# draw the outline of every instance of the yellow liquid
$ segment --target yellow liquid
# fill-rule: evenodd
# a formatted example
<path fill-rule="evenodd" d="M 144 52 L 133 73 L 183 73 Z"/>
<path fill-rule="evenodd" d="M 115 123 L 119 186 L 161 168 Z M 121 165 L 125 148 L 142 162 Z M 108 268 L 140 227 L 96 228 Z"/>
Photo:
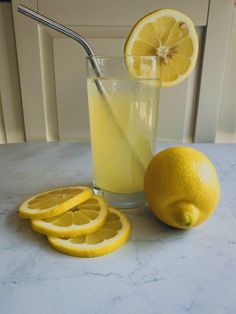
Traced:
<path fill-rule="evenodd" d="M 159 93 L 159 89 L 153 84 L 148 84 L 145 80 L 125 79 L 99 79 L 106 92 L 106 99 L 101 96 L 93 79 L 88 79 L 88 92 L 91 138 L 93 162 L 94 182 L 98 187 L 104 190 L 115 193 L 133 193 L 143 191 L 143 178 L 146 167 L 153 155 L 157 124 L 157 108 Z"/>

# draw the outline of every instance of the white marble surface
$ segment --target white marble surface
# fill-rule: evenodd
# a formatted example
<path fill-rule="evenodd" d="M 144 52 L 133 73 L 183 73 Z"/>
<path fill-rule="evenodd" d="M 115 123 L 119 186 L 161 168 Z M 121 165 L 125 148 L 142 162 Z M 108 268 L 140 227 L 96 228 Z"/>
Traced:
<path fill-rule="evenodd" d="M 216 213 L 203 225 L 190 231 L 181 231 L 170 228 L 158 222 L 146 207 L 127 211 L 133 228 L 131 239 L 124 247 L 109 255 L 92 259 L 83 259 L 67 256 L 54 251 L 48 244 L 45 237 L 32 231 L 27 220 L 18 219 L 17 208 L 23 198 L 40 191 L 55 187 L 74 184 L 90 184 L 92 176 L 90 149 L 86 144 L 43 143 L 36 144 L 23 144 L 0 145 L 0 314 L 7 314 L 65 314 L 117 314 L 181 314 L 185 313 L 198 314 L 231 314 L 236 313 L 236 166 L 236 145 L 199 144 L 194 146 L 206 154 L 214 163 L 218 171 L 222 189 L 222 198 Z"/>

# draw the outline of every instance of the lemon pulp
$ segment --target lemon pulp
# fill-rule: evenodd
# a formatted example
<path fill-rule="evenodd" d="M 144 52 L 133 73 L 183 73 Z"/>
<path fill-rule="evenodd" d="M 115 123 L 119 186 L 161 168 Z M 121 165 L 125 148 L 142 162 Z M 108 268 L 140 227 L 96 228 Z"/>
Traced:
<path fill-rule="evenodd" d="M 169 9 L 162 9 L 149 14 L 140 19 L 135 25 L 131 31 L 126 41 L 125 48 L 125 55 L 150 56 L 157 56 L 156 76 L 160 79 L 162 86 L 168 87 L 176 85 L 185 79 L 192 71 L 195 65 L 198 53 L 198 40 L 194 25 L 190 18 L 178 11 Z M 145 73 L 145 68 L 144 70 L 139 61 L 134 64 L 128 64 L 129 69 L 133 75 L 138 76 L 147 77 L 150 73 Z M 153 71 L 151 75 L 153 76 Z"/>

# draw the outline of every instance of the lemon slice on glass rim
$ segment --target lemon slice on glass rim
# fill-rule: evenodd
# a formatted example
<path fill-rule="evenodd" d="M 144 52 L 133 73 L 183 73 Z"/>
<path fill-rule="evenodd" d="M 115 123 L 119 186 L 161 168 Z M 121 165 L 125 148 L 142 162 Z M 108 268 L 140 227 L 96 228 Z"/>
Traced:
<path fill-rule="evenodd" d="M 74 237 L 82 235 L 86 235 L 90 233 L 94 232 L 98 229 L 104 224 L 108 214 L 108 206 L 104 198 L 100 196 L 92 196 L 90 199 L 76 206 L 64 213 L 58 215 L 51 218 L 47 218 L 39 220 L 37 219 L 32 219 L 31 224 L 34 231 L 44 234 L 56 237 Z"/>
<path fill-rule="evenodd" d="M 196 63 L 198 52 L 198 37 L 193 23 L 191 19 L 182 13 L 171 9 L 160 9 L 141 18 L 135 25 L 131 31 L 126 41 L 124 51 L 125 55 L 140 56 L 156 56 L 157 64 L 156 69 L 156 77 L 160 79 L 161 86 L 166 87 L 175 86 L 187 78 L 192 71 Z M 151 74 L 144 70 L 151 67 L 143 67 L 139 58 L 134 62 L 130 62 L 128 57 L 127 59 L 127 65 L 133 76 L 145 78 L 149 76 L 153 77 L 153 70 Z"/>
<path fill-rule="evenodd" d="M 60 238 L 48 236 L 48 240 L 51 246 L 60 252 L 70 255 L 80 257 L 94 257 L 104 255 L 109 253 L 117 249 L 127 242 L 129 237 L 131 229 L 129 221 L 125 214 L 114 208 L 109 208 L 109 212 L 105 224 L 99 229 L 93 233 L 77 237 L 67 238 Z"/>
<path fill-rule="evenodd" d="M 20 205 L 19 209 L 19 213 L 20 217 L 25 218 L 38 219 L 49 218 L 58 215 L 83 202 L 90 198 L 92 195 L 92 191 L 88 187 L 74 186 L 70 186 L 51 190 L 35 195 L 27 199 Z"/>

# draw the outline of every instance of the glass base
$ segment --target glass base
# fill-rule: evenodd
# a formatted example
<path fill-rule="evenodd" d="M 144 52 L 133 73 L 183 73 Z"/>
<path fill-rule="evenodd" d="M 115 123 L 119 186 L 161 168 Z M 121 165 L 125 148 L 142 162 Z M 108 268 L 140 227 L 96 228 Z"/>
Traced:
<path fill-rule="evenodd" d="M 100 188 L 97 185 L 93 184 L 93 190 L 96 195 L 102 195 L 107 201 L 109 205 L 109 206 L 117 208 L 133 208 L 143 206 L 146 204 L 145 198 L 144 196 L 144 192 L 128 193 L 113 193 Z"/>

